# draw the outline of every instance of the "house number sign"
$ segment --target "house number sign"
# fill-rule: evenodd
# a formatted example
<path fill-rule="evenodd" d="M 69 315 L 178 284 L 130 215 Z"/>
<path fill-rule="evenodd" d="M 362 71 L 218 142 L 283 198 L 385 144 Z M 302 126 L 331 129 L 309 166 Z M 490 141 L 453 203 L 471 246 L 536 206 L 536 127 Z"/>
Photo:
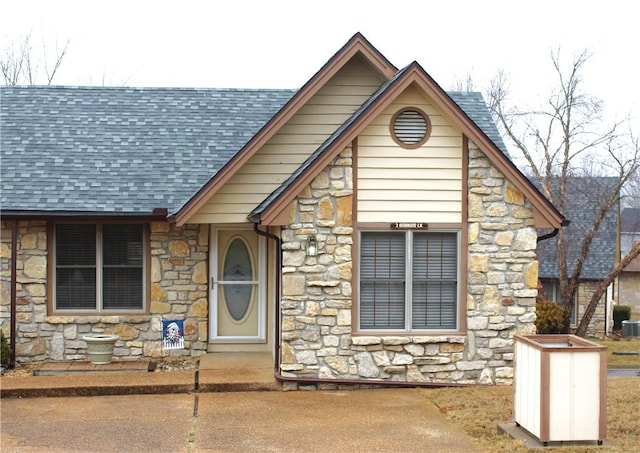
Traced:
<path fill-rule="evenodd" d="M 428 224 L 424 223 L 409 223 L 397 222 L 395 223 L 391 223 L 390 226 L 391 229 L 426 229 L 428 228 Z"/>

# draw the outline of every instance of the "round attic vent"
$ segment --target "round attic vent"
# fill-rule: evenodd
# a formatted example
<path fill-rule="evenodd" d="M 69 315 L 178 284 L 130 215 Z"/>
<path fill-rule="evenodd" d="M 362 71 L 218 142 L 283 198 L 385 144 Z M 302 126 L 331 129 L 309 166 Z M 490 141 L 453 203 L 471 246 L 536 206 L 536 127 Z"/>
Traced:
<path fill-rule="evenodd" d="M 431 132 L 431 125 L 428 116 L 418 108 L 412 107 L 402 109 L 395 114 L 391 121 L 391 133 L 394 140 L 401 146 L 405 148 L 417 148 L 426 142 Z"/>

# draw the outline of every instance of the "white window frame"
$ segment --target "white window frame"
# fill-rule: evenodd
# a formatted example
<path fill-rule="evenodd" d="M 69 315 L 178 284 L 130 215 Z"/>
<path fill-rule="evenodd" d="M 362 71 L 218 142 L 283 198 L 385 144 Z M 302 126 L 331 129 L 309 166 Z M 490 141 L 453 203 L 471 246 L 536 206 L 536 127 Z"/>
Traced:
<path fill-rule="evenodd" d="M 59 222 L 53 225 L 52 234 L 53 235 L 52 260 L 52 302 L 53 311 L 60 313 L 98 313 L 102 314 L 121 313 L 145 313 L 147 309 L 147 302 L 148 286 L 147 281 L 149 240 L 148 225 L 143 223 L 135 223 L 142 226 L 142 298 L 140 308 L 104 308 L 103 294 L 104 290 L 103 286 L 103 270 L 104 266 L 103 257 L 103 228 L 105 224 L 116 225 L 128 225 L 124 223 L 102 222 Z M 96 226 L 96 256 L 95 261 L 96 277 L 96 300 L 94 308 L 83 307 L 73 308 L 64 308 L 58 307 L 57 294 L 57 272 L 58 270 L 56 232 L 59 225 L 68 225 L 73 223 L 77 224 L 92 225 Z"/>
<path fill-rule="evenodd" d="M 461 234 L 459 229 L 435 229 L 426 231 L 422 230 L 404 230 L 372 229 L 363 229 L 359 231 L 359 242 L 360 250 L 358 251 L 359 269 L 357 276 L 358 294 L 357 323 L 359 332 L 374 332 L 379 331 L 384 332 L 413 333 L 417 332 L 424 333 L 445 332 L 449 333 L 459 331 L 461 324 L 460 320 L 461 314 L 461 294 L 460 263 L 461 249 L 460 238 Z M 360 279 L 361 279 L 362 256 L 361 253 L 362 233 L 373 233 L 371 232 L 396 233 L 404 233 L 405 237 L 405 283 L 404 294 L 405 325 L 403 329 L 391 328 L 384 328 L 376 327 L 374 328 L 362 327 L 361 318 L 361 298 L 362 292 Z M 415 233 L 424 233 L 428 234 L 435 233 L 453 233 L 456 237 L 456 254 L 455 325 L 453 328 L 447 328 L 441 327 L 430 329 L 415 329 L 412 327 L 413 265 L 413 237 Z"/>

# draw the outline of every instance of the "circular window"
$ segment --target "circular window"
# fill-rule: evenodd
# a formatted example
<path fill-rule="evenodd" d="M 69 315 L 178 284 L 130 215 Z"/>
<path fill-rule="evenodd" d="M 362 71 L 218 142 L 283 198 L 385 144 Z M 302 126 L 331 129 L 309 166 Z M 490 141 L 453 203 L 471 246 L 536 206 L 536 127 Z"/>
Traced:
<path fill-rule="evenodd" d="M 401 146 L 405 148 L 417 148 L 426 142 L 431 132 L 431 125 L 428 117 L 424 112 L 417 108 L 413 107 L 409 107 L 399 110 L 393 117 L 391 121 L 391 133 L 394 140 Z"/>

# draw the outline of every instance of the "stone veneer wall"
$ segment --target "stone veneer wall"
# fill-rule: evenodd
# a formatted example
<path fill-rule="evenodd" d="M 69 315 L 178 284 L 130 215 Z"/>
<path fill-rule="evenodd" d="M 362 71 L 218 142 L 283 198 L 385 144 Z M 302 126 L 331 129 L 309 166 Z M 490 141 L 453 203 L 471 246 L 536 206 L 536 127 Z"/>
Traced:
<path fill-rule="evenodd" d="M 631 306 L 632 308 L 632 315 L 634 319 L 638 319 L 637 317 L 640 313 L 640 271 L 625 271 L 620 275 L 619 279 L 617 299 L 617 304 Z M 640 262 L 640 258 L 636 258 L 639 262 Z"/>
<path fill-rule="evenodd" d="M 603 338 L 611 332 L 613 322 L 609 327 L 609 332 L 605 332 L 606 308 L 606 300 L 607 294 L 606 293 L 601 298 L 588 327 L 586 335 L 590 337 Z M 583 316 L 589 302 L 598 285 L 599 281 L 583 281 L 579 283 L 577 294 L 578 306 L 577 320 L 579 321 Z"/>
<path fill-rule="evenodd" d="M 351 149 L 347 148 L 303 191 L 292 207 L 290 224 L 283 228 L 283 287 L 281 304 L 282 334 L 281 368 L 284 376 L 322 378 L 328 380 L 321 388 L 333 388 L 332 379 L 360 379 L 365 386 L 368 379 L 392 382 L 396 381 L 466 383 L 511 383 L 513 376 L 513 336 L 516 332 L 533 333 L 537 290 L 536 234 L 531 206 L 478 149 L 471 149 L 469 163 L 469 241 L 468 271 L 468 284 L 464 296 L 467 302 L 460 305 L 467 317 L 467 333 L 445 335 L 354 335 L 352 315 L 352 248 L 354 231 L 352 221 L 353 190 Z M 307 257 L 304 250 L 305 243 L 310 235 L 316 235 L 319 250 L 318 257 Z M 299 388 L 296 383 L 285 383 L 285 389 Z"/>
<path fill-rule="evenodd" d="M 163 355 L 161 345 L 163 319 L 184 319 L 185 350 L 166 351 L 164 355 L 198 355 L 206 352 L 208 331 L 207 322 L 207 289 L 208 229 L 206 225 L 188 225 L 180 228 L 161 222 L 152 222 L 150 226 L 151 261 L 151 300 L 148 314 L 114 315 L 61 315 L 49 316 L 47 312 L 47 226 L 45 221 L 21 221 L 18 225 L 17 286 L 17 323 L 16 360 L 20 363 L 44 360 L 69 360 L 85 358 L 86 344 L 81 337 L 88 333 L 114 333 L 120 336 L 113 355 L 120 358 L 159 357 Z M 10 331 L 11 222 L 2 222 L 0 250 L 0 297 L 0 319 L 3 331 L 8 339 Z"/>

